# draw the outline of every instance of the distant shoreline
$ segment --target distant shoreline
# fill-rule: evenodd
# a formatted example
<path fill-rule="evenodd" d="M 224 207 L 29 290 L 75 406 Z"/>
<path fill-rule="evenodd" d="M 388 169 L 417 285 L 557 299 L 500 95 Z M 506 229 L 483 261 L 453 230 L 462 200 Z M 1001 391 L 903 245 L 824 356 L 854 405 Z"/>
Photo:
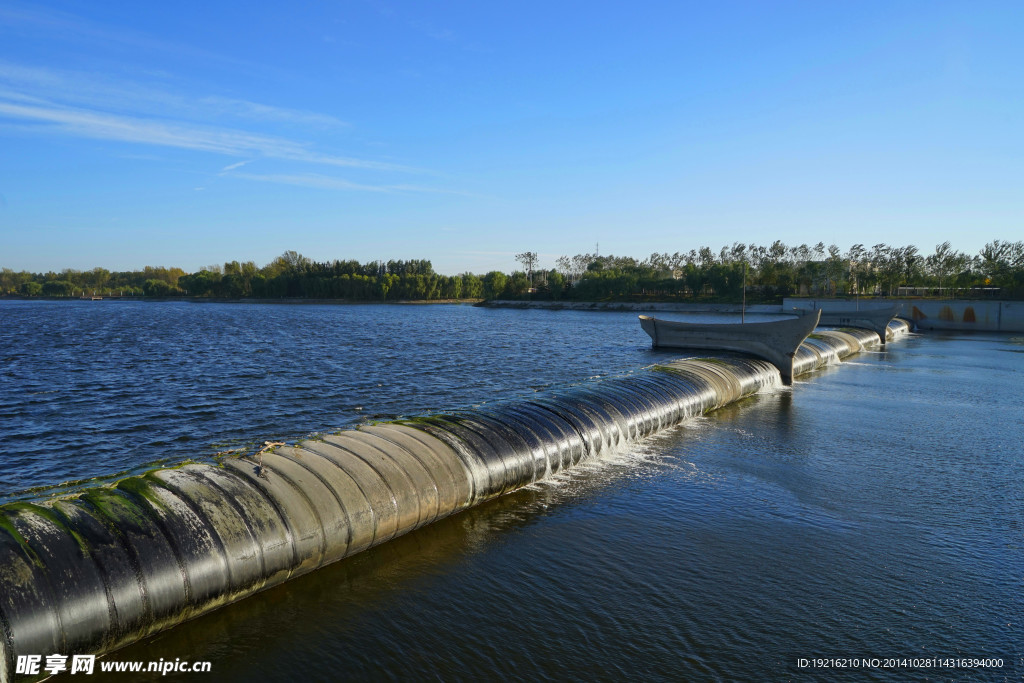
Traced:
<path fill-rule="evenodd" d="M 671 311 L 710 313 L 740 313 L 743 308 L 741 304 L 689 302 L 628 302 L 538 301 L 494 300 L 481 302 L 478 306 L 496 308 L 565 310 L 588 311 Z M 746 312 L 757 314 L 770 314 L 782 312 L 782 304 L 752 304 L 745 307 Z"/>
<path fill-rule="evenodd" d="M 741 313 L 741 304 L 687 302 L 621 302 L 609 301 L 601 302 L 542 300 L 537 301 L 466 299 L 405 300 L 386 301 L 309 298 L 229 298 L 179 296 L 173 297 L 115 296 L 99 299 L 103 302 L 137 301 L 151 303 L 182 302 L 200 304 L 258 304 L 291 305 L 468 305 L 489 308 L 595 311 L 649 311 L 715 313 Z M 93 301 L 88 298 L 78 297 L 3 295 L 0 300 L 72 302 Z M 746 306 L 747 313 L 775 314 L 783 311 L 780 304 L 755 304 Z"/>
<path fill-rule="evenodd" d="M 434 304 L 473 305 L 481 303 L 483 299 L 396 300 L 388 301 L 364 300 L 296 298 L 226 298 L 181 296 L 167 297 L 123 296 L 99 297 L 97 300 L 107 302 L 137 301 L 150 303 L 171 302 L 201 303 L 262 304 L 375 305 L 430 305 Z M 0 300 L 23 301 L 43 301 L 70 302 L 93 301 L 88 297 L 35 296 L 3 295 Z"/>

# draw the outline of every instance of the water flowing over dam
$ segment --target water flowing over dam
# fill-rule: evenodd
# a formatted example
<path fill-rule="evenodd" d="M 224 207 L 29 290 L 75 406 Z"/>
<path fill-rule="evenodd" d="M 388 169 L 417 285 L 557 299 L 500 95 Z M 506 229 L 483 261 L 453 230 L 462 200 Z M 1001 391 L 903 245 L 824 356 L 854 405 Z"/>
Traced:
<path fill-rule="evenodd" d="M 107 652 L 430 523 L 666 429 L 686 420 L 780 383 L 778 372 L 768 361 L 731 357 L 674 361 L 518 401 L 497 402 L 472 409 L 376 424 L 284 447 L 255 458 L 227 458 L 220 465 L 194 464 L 155 470 L 61 498 L 0 505 L 0 681 L 12 678 L 16 656 Z M 806 373 L 880 343 L 874 331 L 851 329 L 818 331 L 803 343 L 794 360 L 794 375 Z M 893 336 L 906 332 L 906 323 L 894 320 L 888 327 Z"/>

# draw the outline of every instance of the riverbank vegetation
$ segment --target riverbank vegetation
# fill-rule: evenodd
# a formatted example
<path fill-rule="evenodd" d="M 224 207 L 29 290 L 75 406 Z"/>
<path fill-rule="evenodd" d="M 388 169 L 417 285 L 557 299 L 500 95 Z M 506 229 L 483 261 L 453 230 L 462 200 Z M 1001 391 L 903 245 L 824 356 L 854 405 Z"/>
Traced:
<path fill-rule="evenodd" d="M 254 263 L 233 261 L 187 273 L 180 268 L 148 267 L 138 271 L 112 272 L 101 268 L 42 273 L 17 272 L 8 268 L 0 269 L 0 295 L 63 297 L 100 296 L 193 297 L 235 299 L 252 298 L 302 298 L 376 301 L 476 299 L 541 299 L 591 301 L 613 300 L 738 302 L 745 294 L 749 302 L 775 303 L 785 296 L 843 297 L 860 296 L 912 296 L 954 298 L 1024 298 L 1024 242 L 992 241 L 975 255 L 955 251 L 947 241 L 926 256 L 914 246 L 855 245 L 844 251 L 834 244 L 787 246 L 779 240 L 768 246 L 738 243 L 713 251 L 709 246 L 687 252 L 653 254 L 645 259 L 592 254 L 559 257 L 550 269 L 544 269 L 536 252 L 525 252 L 515 256 L 525 270 L 506 273 L 443 275 L 435 273 L 429 260 L 414 260 L 361 263 L 353 260 L 315 261 L 289 250 L 261 268 Z"/>

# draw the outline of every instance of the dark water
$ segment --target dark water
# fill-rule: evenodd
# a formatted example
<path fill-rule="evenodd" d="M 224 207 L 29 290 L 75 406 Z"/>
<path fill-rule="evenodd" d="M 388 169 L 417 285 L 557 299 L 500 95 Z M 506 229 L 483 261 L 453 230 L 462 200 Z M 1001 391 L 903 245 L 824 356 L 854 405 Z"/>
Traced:
<path fill-rule="evenodd" d="M 329 680 L 1020 680 L 1024 672 L 1024 418 L 1020 390 L 1024 368 L 1024 338 L 920 335 L 907 338 L 779 390 L 742 401 L 610 457 L 436 524 L 115 653 L 114 660 L 211 660 L 214 673 L 194 680 L 260 681 Z M 89 304 L 0 306 L 2 464 L 0 474 L 8 489 L 130 468 L 157 456 L 180 457 L 274 437 L 290 438 L 357 423 L 363 415 L 409 414 L 473 403 L 630 369 L 679 354 L 652 354 L 633 314 L 487 310 L 459 307 L 149 306 Z M 797 660 L 817 658 L 1003 658 L 1001 669 L 799 669 Z"/>

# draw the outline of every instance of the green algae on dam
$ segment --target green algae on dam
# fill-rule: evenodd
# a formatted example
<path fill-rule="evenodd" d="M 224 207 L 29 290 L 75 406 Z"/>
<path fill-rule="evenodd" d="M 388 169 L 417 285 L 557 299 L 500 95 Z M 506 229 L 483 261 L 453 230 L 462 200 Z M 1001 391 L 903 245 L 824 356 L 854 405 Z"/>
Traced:
<path fill-rule="evenodd" d="M 380 423 L 264 453 L 262 466 L 248 458 L 226 459 L 221 465 L 197 464 L 161 469 L 55 500 L 0 506 L 0 577 L 5 589 L 0 599 L 0 675 L 10 677 L 18 654 L 103 653 L 365 549 L 638 440 L 779 383 L 779 374 L 768 362 L 744 358 L 677 360 L 625 375 L 540 394 L 532 400 L 503 402 L 410 420 Z M 850 330 L 823 333 L 800 348 L 793 367 L 803 373 L 879 342 L 875 334 Z"/>

